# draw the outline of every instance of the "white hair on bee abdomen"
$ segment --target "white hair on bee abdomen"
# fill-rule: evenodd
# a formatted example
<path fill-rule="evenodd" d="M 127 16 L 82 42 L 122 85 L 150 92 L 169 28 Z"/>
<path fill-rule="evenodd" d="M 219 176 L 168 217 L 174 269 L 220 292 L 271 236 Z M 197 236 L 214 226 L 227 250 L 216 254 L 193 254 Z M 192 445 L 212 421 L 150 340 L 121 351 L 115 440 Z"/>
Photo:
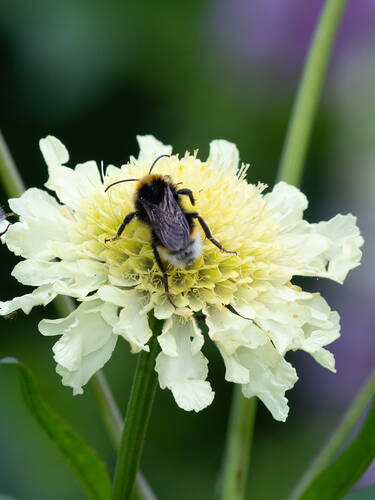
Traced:
<path fill-rule="evenodd" d="M 162 258 L 169 262 L 175 267 L 184 268 L 188 265 L 194 261 L 201 255 L 202 251 L 202 241 L 200 236 L 198 232 L 196 232 L 188 244 L 187 247 L 179 251 L 171 252 L 166 249 L 162 247 L 158 247 L 159 252 Z"/>

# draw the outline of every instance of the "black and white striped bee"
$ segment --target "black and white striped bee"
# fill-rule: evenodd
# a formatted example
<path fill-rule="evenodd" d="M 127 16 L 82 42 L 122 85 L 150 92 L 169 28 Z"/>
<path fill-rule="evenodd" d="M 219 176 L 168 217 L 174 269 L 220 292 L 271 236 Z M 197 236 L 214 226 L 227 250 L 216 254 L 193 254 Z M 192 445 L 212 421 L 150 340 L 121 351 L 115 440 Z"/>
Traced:
<path fill-rule="evenodd" d="M 201 226 L 206 237 L 223 252 L 236 254 L 238 252 L 227 250 L 213 237 L 209 228 L 201 216 L 196 212 L 188 212 L 182 206 L 180 196 L 187 196 L 193 206 L 195 201 L 192 191 L 185 188 L 177 190 L 177 185 L 172 182 L 170 176 L 151 173 L 158 160 L 163 157 L 169 157 L 169 155 L 160 155 L 152 164 L 148 174 L 140 179 L 125 179 L 111 184 L 104 190 L 106 191 L 113 186 L 124 182 L 137 181 L 134 199 L 135 211 L 127 214 L 114 237 L 105 239 L 105 243 L 116 240 L 120 237 L 127 225 L 136 217 L 142 222 L 150 226 L 151 230 L 151 245 L 156 262 L 162 273 L 166 295 L 170 303 L 175 307 L 169 293 L 168 276 L 162 258 L 176 267 L 184 268 L 198 258 L 202 252 L 202 241 L 198 230 L 194 223 L 196 219 Z"/>

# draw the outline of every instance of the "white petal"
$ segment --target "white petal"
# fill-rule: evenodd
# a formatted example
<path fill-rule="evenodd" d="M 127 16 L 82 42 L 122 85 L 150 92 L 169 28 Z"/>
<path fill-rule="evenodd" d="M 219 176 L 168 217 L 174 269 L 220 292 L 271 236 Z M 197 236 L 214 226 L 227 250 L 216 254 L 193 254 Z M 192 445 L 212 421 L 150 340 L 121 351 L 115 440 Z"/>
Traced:
<path fill-rule="evenodd" d="M 61 165 L 68 161 L 69 157 L 65 147 L 59 140 L 50 136 L 40 141 L 40 147 L 48 167 L 49 175 L 49 179 L 45 185 L 49 189 L 55 191 L 61 202 L 69 206 L 78 210 L 81 206 L 81 200 L 90 197 L 95 190 L 101 186 L 101 180 L 98 168 L 95 161 L 90 161 L 76 166 L 75 170 Z"/>
<path fill-rule="evenodd" d="M 235 144 L 224 140 L 213 140 L 210 144 L 209 156 L 206 163 L 220 170 L 229 170 L 235 174 L 237 172 L 239 164 L 239 152 Z"/>
<path fill-rule="evenodd" d="M 0 234 L 4 232 L 8 228 L 6 227 L 11 226 L 10 222 L 4 219 L 5 220 L 0 220 Z M 1 242 L 5 244 L 7 233 L 4 233 L 0 238 Z"/>
<path fill-rule="evenodd" d="M 177 357 L 178 353 L 176 340 L 172 330 L 173 324 L 173 320 L 174 319 L 170 318 L 164 322 L 161 334 L 158 337 L 158 341 L 164 354 L 170 357 Z"/>
<path fill-rule="evenodd" d="M 42 190 L 31 188 L 22 194 L 21 198 L 9 200 L 9 204 L 13 212 L 17 213 L 20 217 L 20 222 L 17 222 L 11 226 L 5 236 L 6 243 L 8 247 L 12 252 L 25 258 L 50 259 L 54 257 L 46 242 L 53 240 L 58 241 L 68 241 L 67 231 L 72 222 L 63 213 L 62 208 L 52 196 Z"/>
<path fill-rule="evenodd" d="M 335 373 L 336 372 L 335 365 L 335 359 L 332 353 L 326 349 L 322 348 L 319 349 L 313 352 L 311 352 L 311 356 L 321 365 L 326 368 Z"/>
<path fill-rule="evenodd" d="M 317 293 L 312 295 L 311 299 L 304 301 L 305 307 L 309 309 L 310 316 L 309 321 L 303 325 L 303 337 L 299 338 L 293 349 L 302 349 L 311 354 L 318 363 L 332 371 L 335 372 L 335 363 L 333 355 L 323 347 L 335 341 L 340 335 L 340 327 L 339 316 L 337 312 L 331 311 L 327 302 Z"/>
<path fill-rule="evenodd" d="M 42 320 L 39 324 L 39 330 L 44 335 L 63 335 L 53 348 L 54 358 L 57 363 L 57 371 L 63 378 L 63 384 L 70 386 L 74 389 L 74 393 L 82 393 L 82 388 L 96 371 L 102 367 L 110 357 L 116 343 L 117 336 L 113 334 L 111 326 L 107 324 L 100 312 L 93 312 L 94 305 L 100 308 L 101 300 L 83 303 L 66 318 L 54 320 Z"/>
<path fill-rule="evenodd" d="M 263 296 L 257 300 L 262 303 L 263 307 L 258 309 L 255 319 L 256 323 L 268 334 L 280 355 L 284 355 L 287 351 L 300 349 L 310 353 L 318 362 L 329 369 L 334 371 L 334 363 L 333 356 L 321 348 L 331 343 L 339 337 L 340 333 L 339 317 L 336 312 L 331 311 L 325 300 L 318 294 L 309 294 L 290 287 L 278 287 L 273 293 L 272 297 Z"/>
<path fill-rule="evenodd" d="M 159 155 L 165 154 L 170 155 L 172 152 L 172 146 L 164 144 L 151 135 L 137 135 L 137 139 L 139 146 L 140 150 L 138 160 L 140 162 L 148 161 L 156 159 Z"/>
<path fill-rule="evenodd" d="M 171 317 L 175 311 L 175 308 L 168 302 L 164 302 L 164 303 L 159 305 L 155 305 L 154 310 L 154 316 L 158 319 L 162 320 L 167 319 Z"/>
<path fill-rule="evenodd" d="M 346 215 L 339 215 L 326 222 L 320 222 L 315 228 L 317 233 L 327 237 L 330 243 L 328 248 L 322 257 L 325 267 L 328 263 L 328 276 L 342 283 L 345 279 L 349 271 L 359 265 L 362 254 L 360 248 L 363 244 L 363 239 L 356 224 L 356 217 L 350 214 Z"/>
<path fill-rule="evenodd" d="M 301 221 L 303 215 L 303 211 L 307 208 L 308 204 L 307 198 L 299 189 L 284 182 L 280 182 L 275 185 L 272 191 L 263 197 L 271 211 L 272 215 L 280 224 L 281 230 L 287 232 L 295 228 L 297 224 Z"/>
<path fill-rule="evenodd" d="M 104 285 L 98 291 L 98 296 L 105 302 L 109 302 L 122 308 L 118 320 L 114 326 L 113 331 L 114 333 L 123 337 L 130 343 L 132 352 L 136 353 L 142 350 L 149 351 L 149 347 L 146 345 L 153 333 L 149 327 L 147 314 L 143 310 L 143 306 L 140 295 L 136 290 L 122 290 L 114 286 L 108 285 Z"/>
<path fill-rule="evenodd" d="M 251 397 L 256 396 L 260 398 L 276 420 L 285 421 L 289 411 L 288 402 L 285 396 L 285 391 L 291 389 L 298 379 L 295 369 L 281 356 L 277 352 L 270 342 L 265 345 L 261 346 L 256 349 L 240 348 L 238 355 L 241 364 L 249 370 L 250 378 L 249 382 L 241 387 L 245 397 Z"/>
<path fill-rule="evenodd" d="M 163 351 L 167 356 L 174 357 L 178 357 L 178 350 L 173 328 L 173 322 L 184 321 L 183 319 L 179 319 L 175 316 L 174 316 L 165 321 L 162 329 L 162 333 L 158 337 L 158 341 Z M 190 327 L 191 346 L 191 351 L 193 355 L 200 351 L 204 343 L 204 338 L 199 328 L 193 318 L 190 324 L 189 322 Z M 185 319 L 190 319 L 190 317 Z"/>
<path fill-rule="evenodd" d="M 362 254 L 360 248 L 363 244 L 363 239 L 356 224 L 356 218 L 350 214 L 346 215 L 338 215 L 329 221 L 312 224 L 303 221 L 293 231 L 283 234 L 279 241 L 288 249 L 288 257 L 293 273 L 299 275 L 326 277 L 338 282 L 342 283 L 350 270 L 359 266 Z M 285 261 L 285 265 L 289 264 Z"/>
<path fill-rule="evenodd" d="M 46 305 L 52 301 L 56 297 L 56 293 L 52 289 L 50 285 L 45 285 L 35 289 L 32 293 L 17 297 L 16 297 L 9 301 L 0 302 L 0 315 L 7 315 L 21 308 L 25 314 L 29 314 L 29 313 L 34 306 L 41 305 Z"/>
<path fill-rule="evenodd" d="M 246 346 L 250 348 L 255 348 L 267 342 L 267 337 L 261 329 L 250 320 L 241 317 L 233 313 L 225 308 L 220 311 L 213 307 L 206 310 L 206 321 L 211 339 L 218 343 L 229 357 L 241 346 Z"/>
<path fill-rule="evenodd" d="M 242 384 L 247 384 L 249 381 L 249 376 L 250 376 L 248 368 L 242 365 L 237 352 L 230 355 L 229 356 L 219 343 L 217 346 L 223 358 L 226 370 L 225 373 L 225 379 L 229 382 L 237 383 Z"/>
<path fill-rule="evenodd" d="M 174 337 L 177 355 L 170 356 L 162 352 L 158 355 L 155 368 L 159 375 L 159 382 L 162 389 L 167 388 L 171 390 L 175 399 L 177 404 L 183 409 L 189 411 L 199 411 L 211 404 L 214 394 L 209 383 L 206 379 L 208 371 L 207 366 L 208 362 L 200 351 L 193 353 L 194 350 L 191 338 L 196 336 L 196 326 L 193 320 L 189 320 L 183 323 L 179 318 L 173 317 L 173 320 L 169 321 L 170 334 Z"/>
<path fill-rule="evenodd" d="M 53 169 L 54 168 L 59 167 L 69 161 L 69 156 L 68 152 L 66 148 L 61 141 L 53 136 L 48 136 L 45 138 L 40 140 L 39 145 L 45 161 L 49 168 Z"/>
<path fill-rule="evenodd" d="M 64 295 L 69 295 L 79 298 L 84 298 L 89 293 L 97 289 L 100 285 L 106 281 L 106 273 L 105 264 L 87 259 L 83 259 L 72 262 L 50 262 L 33 260 L 29 259 L 18 263 L 12 271 L 12 275 L 20 282 L 27 285 L 36 286 L 47 284 L 53 284 L 53 288 L 54 292 Z"/>

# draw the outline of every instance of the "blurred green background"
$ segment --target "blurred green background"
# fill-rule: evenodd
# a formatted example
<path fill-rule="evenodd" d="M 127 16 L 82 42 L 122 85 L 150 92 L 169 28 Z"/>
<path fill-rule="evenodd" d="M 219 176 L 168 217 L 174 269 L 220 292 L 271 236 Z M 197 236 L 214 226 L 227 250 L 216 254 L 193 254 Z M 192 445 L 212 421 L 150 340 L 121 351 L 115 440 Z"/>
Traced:
<path fill-rule="evenodd" d="M 47 171 L 38 148 L 38 139 L 51 133 L 61 139 L 70 152 L 71 165 L 91 159 L 116 164 L 125 163 L 130 154 L 137 154 L 136 134 L 151 133 L 181 153 L 199 148 L 201 159 L 207 158 L 209 140 L 220 137 L 237 143 L 243 161 L 251 163 L 249 181 L 273 184 L 300 70 L 323 0 L 242 0 L 237 2 L 193 0 L 186 2 L 163 0 L 158 2 L 78 0 L 53 1 L 0 0 L 1 116 L 3 133 L 27 186 L 43 186 Z M 342 337 L 331 347 L 336 354 L 338 374 L 327 373 L 303 352 L 289 356 L 302 378 L 288 395 L 292 412 L 285 424 L 275 422 L 260 403 L 256 424 L 254 449 L 249 480 L 249 498 L 264 500 L 283 499 L 324 440 L 374 364 L 374 288 L 375 250 L 373 216 L 375 207 L 374 186 L 375 72 L 373 62 L 375 43 L 375 5 L 372 0 L 350 0 L 336 44 L 309 151 L 302 188 L 311 201 L 306 217 L 311 222 L 330 218 L 339 212 L 356 214 L 366 241 L 363 266 L 350 274 L 344 287 L 321 280 L 302 281 L 307 290 L 320 290 L 342 317 Z M 208 342 L 204 351 L 210 362 L 209 378 L 217 394 L 211 407 L 198 414 L 186 413 L 176 406 L 170 393 L 158 390 L 141 467 L 160 499 L 212 499 L 219 475 L 232 387 L 224 381 L 223 363 L 217 352 Z M 21 500 L 85 498 L 67 464 L 24 407 L 16 377 L 7 368 L 0 367 L 0 492 Z M 37 309 L 27 317 L 21 312 L 13 320 L 0 320 L 0 356 L 14 356 L 28 365 L 50 404 L 102 455 L 112 469 L 116 458 L 89 389 L 74 398 L 70 389 L 62 386 L 50 351 L 55 339 L 43 337 L 36 331 L 39 319 L 56 316 L 53 308 Z M 125 409 L 135 363 L 127 344 L 121 338 L 105 371 L 121 409 Z M 9 275 L 17 259 L 1 246 L 2 275 L 0 301 L 25 292 Z M 361 484 L 375 483 L 375 469 L 369 469 Z M 6 194 L 0 189 L 0 199 L 7 210 Z"/>

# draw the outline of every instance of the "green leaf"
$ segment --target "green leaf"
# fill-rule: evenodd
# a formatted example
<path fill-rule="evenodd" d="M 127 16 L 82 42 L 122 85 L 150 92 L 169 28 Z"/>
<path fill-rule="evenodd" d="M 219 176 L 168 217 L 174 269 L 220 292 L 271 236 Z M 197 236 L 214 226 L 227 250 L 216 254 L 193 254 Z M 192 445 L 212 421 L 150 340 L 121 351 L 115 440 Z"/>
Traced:
<path fill-rule="evenodd" d="M 374 500 L 375 498 L 375 486 L 370 486 L 372 487 L 366 487 L 355 490 L 351 492 L 343 498 L 345 499 L 343 500 Z"/>
<path fill-rule="evenodd" d="M 30 371 L 23 365 L 14 358 L 5 358 L 0 361 L 0 365 L 11 366 L 18 370 L 24 400 L 34 417 L 48 435 L 55 443 L 64 456 L 68 459 L 73 471 L 87 492 L 90 498 L 101 500 L 109 500 L 111 493 L 111 483 L 105 463 L 101 460 L 95 451 L 77 434 L 64 422 L 60 416 L 56 413 L 46 404 L 34 382 Z"/>
<path fill-rule="evenodd" d="M 337 460 L 320 473 L 312 482 L 308 489 L 299 497 L 299 500 L 338 500 L 342 498 L 361 477 L 371 463 L 375 456 L 375 400 L 372 405 L 362 428 L 358 435 L 348 447 L 340 455 Z"/>

